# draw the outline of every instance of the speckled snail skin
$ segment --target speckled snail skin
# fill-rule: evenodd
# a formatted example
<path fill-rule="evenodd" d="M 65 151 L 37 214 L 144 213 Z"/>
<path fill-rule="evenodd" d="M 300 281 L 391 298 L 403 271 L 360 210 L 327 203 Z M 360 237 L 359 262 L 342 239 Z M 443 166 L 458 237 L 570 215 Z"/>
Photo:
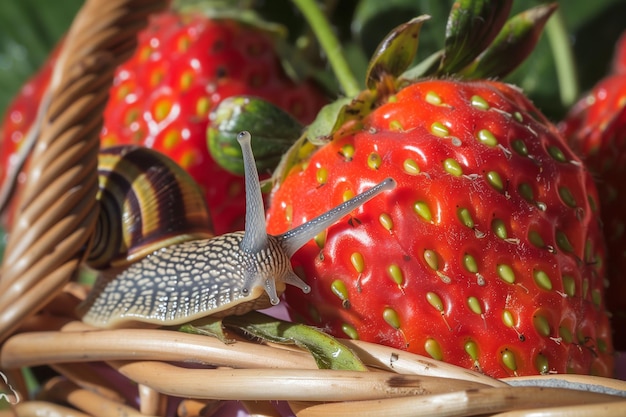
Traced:
<path fill-rule="evenodd" d="M 247 210 L 245 231 L 211 237 L 208 216 L 202 195 L 195 187 L 182 185 L 184 172 L 173 163 L 166 161 L 167 171 L 154 176 L 145 173 L 160 170 L 155 166 L 142 161 L 144 156 L 132 157 L 133 152 L 118 151 L 101 157 L 101 221 L 95 239 L 95 244 L 88 261 L 90 266 L 103 270 L 89 296 L 79 308 L 84 322 L 93 326 L 110 328 L 148 325 L 169 326 L 185 323 L 209 316 L 218 317 L 242 313 L 278 304 L 287 283 L 308 292 L 311 288 L 292 271 L 290 257 L 305 243 L 350 212 L 382 192 L 395 187 L 395 181 L 390 178 L 310 221 L 281 235 L 267 235 L 265 227 L 265 216 L 257 171 L 250 143 L 250 133 L 243 131 L 237 137 L 242 148 L 245 167 Z M 116 216 L 126 225 L 122 237 L 116 237 L 109 231 Z M 146 186 L 141 183 L 169 176 L 172 182 Z M 159 228 L 167 235 L 164 239 L 156 239 Z M 167 197 L 168 204 L 162 201 L 170 191 L 175 195 Z M 156 228 L 161 221 L 166 221 L 168 226 Z M 121 249 L 110 250 L 112 241 Z M 151 201 L 145 205 L 139 204 L 142 198 Z M 120 172 L 131 172 L 121 176 L 116 166 L 123 168 Z M 150 215 L 150 207 L 161 215 Z M 140 147 L 135 152 L 149 152 Z M 142 210 L 141 219 L 136 218 Z"/>

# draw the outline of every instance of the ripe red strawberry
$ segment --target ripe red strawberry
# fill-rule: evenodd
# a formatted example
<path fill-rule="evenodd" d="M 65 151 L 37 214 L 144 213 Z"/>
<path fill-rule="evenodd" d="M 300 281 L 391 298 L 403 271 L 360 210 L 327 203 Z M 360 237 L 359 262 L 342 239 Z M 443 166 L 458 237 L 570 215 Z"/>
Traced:
<path fill-rule="evenodd" d="M 598 187 L 604 232 L 607 240 L 607 275 L 609 282 L 609 288 L 607 292 L 607 304 L 612 316 L 616 349 L 626 350 L 626 281 L 622 272 L 626 269 L 626 245 L 625 241 L 626 221 L 626 152 L 626 32 L 618 42 L 612 67 L 610 74 L 601 80 L 583 97 L 575 104 L 566 117 L 558 126 L 574 150 L 579 153 L 595 177 Z"/>
<path fill-rule="evenodd" d="M 101 134 L 102 146 L 130 143 L 140 144 L 166 153 L 187 170 L 205 190 L 217 234 L 243 228 L 245 205 L 243 177 L 231 174 L 217 166 L 211 158 L 206 145 L 206 132 L 210 113 L 222 99 L 236 95 L 248 95 L 263 98 L 284 109 L 303 123 L 310 122 L 327 100 L 320 88 L 310 82 L 297 83 L 291 80 L 282 69 L 273 38 L 268 31 L 231 19 L 212 19 L 199 12 L 184 12 L 168 11 L 152 16 L 148 27 L 139 34 L 137 50 L 134 55 L 117 70 L 109 101 L 104 114 L 104 126 Z M 32 122 L 32 114 L 20 114 L 21 109 L 9 108 L 8 115 L 22 119 L 22 133 Z M 48 84 L 49 72 L 42 72 L 37 79 L 42 89 Z M 4 125 L 4 136 L 16 136 L 12 125 Z M 12 148 L 3 149 L 6 159 L 11 155 Z"/>
<path fill-rule="evenodd" d="M 19 164 L 19 152 L 24 143 L 29 131 L 37 116 L 38 106 L 48 85 L 57 56 L 61 48 L 57 46 L 51 53 L 48 59 L 35 75 L 30 78 L 21 88 L 19 92 L 9 105 L 1 122 L 0 127 L 0 199 L 5 198 L 6 191 L 3 187 L 7 186 L 8 177 L 16 168 Z M 3 214 L 8 218 L 3 218 L 2 222 L 9 222 L 12 215 L 10 211 Z M 11 181 L 23 182 L 24 178 L 12 178 Z"/>
<path fill-rule="evenodd" d="M 595 206 L 597 199 L 593 183 L 577 156 L 570 151 L 554 127 L 515 87 L 495 82 L 473 82 L 434 80 L 414 83 L 398 92 L 364 118 L 358 132 L 335 138 L 293 169 L 273 195 L 268 221 L 270 233 L 280 233 L 305 221 L 390 175 L 399 183 L 396 189 L 355 212 L 351 218 L 328 229 L 327 235 L 309 243 L 292 258 L 295 266 L 313 289 L 309 295 L 287 290 L 286 300 L 298 317 L 338 335 L 386 344 L 467 367 L 475 367 L 494 377 L 557 372 L 612 374 L 611 335 L 603 301 L 604 249 Z"/>
<path fill-rule="evenodd" d="M 416 43 L 423 17 L 396 28 L 382 43 L 369 66 L 365 90 L 340 110 L 326 137 L 327 142 L 278 173 L 268 213 L 268 232 L 279 233 L 298 225 L 388 176 L 396 179 L 397 187 L 307 244 L 292 259 L 295 269 L 312 287 L 310 295 L 287 290 L 285 297 L 293 317 L 323 328 L 335 335 L 390 345 L 483 372 L 494 377 L 570 372 L 611 375 L 613 366 L 611 333 L 604 298 L 604 248 L 594 183 L 578 157 L 570 149 L 553 124 L 514 86 L 494 81 L 468 81 L 446 76 L 456 68 L 465 76 L 491 77 L 507 71 L 538 38 L 536 23 L 550 14 L 548 9 L 535 8 L 504 23 L 499 8 L 511 2 L 484 2 L 478 15 L 461 1 L 452 8 L 443 56 L 429 78 L 405 79 L 405 68 L 412 62 L 411 42 Z M 484 52 L 466 49 L 473 44 L 490 45 Z M 307 144 L 288 155 L 303 154 Z M 505 50 L 504 59 L 496 53 Z"/>

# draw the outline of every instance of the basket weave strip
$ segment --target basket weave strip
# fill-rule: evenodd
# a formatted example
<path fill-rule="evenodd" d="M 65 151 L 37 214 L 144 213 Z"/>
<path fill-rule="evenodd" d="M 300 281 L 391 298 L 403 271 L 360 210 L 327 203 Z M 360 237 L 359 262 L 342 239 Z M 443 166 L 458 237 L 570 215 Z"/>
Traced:
<path fill-rule="evenodd" d="M 5 339 L 27 318 L 38 311 L 50 301 L 76 272 L 88 248 L 97 217 L 97 157 L 103 110 L 107 100 L 114 69 L 135 50 L 137 31 L 146 26 L 148 15 L 164 8 L 169 2 L 165 0 L 87 0 L 77 15 L 68 33 L 53 72 L 51 83 L 40 106 L 39 114 L 43 115 L 33 129 L 34 141 L 25 183 L 17 199 L 17 215 L 9 237 L 1 270 L 0 289 L 0 341 Z"/>

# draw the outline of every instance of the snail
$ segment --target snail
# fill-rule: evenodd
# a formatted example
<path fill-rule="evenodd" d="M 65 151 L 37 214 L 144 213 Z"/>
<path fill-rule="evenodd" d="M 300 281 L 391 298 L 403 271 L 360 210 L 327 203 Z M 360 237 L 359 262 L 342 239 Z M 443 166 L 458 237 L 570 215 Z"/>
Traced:
<path fill-rule="evenodd" d="M 135 326 L 172 326 L 190 322 L 210 316 L 217 318 L 229 315 L 236 315 L 278 304 L 280 295 L 289 283 L 307 293 L 311 290 L 308 284 L 298 277 L 291 268 L 290 257 L 308 241 L 350 212 L 382 192 L 395 187 L 395 180 L 389 178 L 325 213 L 280 235 L 267 235 L 262 195 L 248 131 L 236 135 L 243 153 L 247 208 L 244 231 L 215 236 L 210 236 L 210 225 L 202 203 L 198 199 L 193 186 L 181 193 L 178 189 L 185 175 L 174 166 L 173 184 L 160 186 L 163 193 L 169 191 L 186 196 L 184 205 L 191 213 L 191 219 L 169 219 L 170 226 L 183 225 L 182 233 L 166 228 L 166 245 L 157 246 L 156 236 L 140 238 L 138 226 L 131 221 L 126 221 L 134 228 L 115 240 L 121 247 L 113 252 L 107 245 L 95 244 L 88 262 L 93 267 L 104 268 L 89 295 L 79 308 L 84 322 L 93 326 L 109 328 Z M 103 216 L 99 229 L 109 227 L 109 221 L 117 216 L 123 219 L 136 218 L 134 214 L 127 214 L 125 210 L 137 210 L 139 206 L 129 199 L 152 198 L 151 209 L 161 208 L 149 191 L 142 190 L 141 181 L 127 182 L 125 189 L 139 188 L 137 197 L 121 191 L 118 183 L 120 178 L 112 164 L 136 171 L 140 166 L 128 162 L 133 153 L 116 151 L 101 159 L 103 171 L 111 170 L 107 175 L 101 174 L 101 189 L 110 191 L 100 195 Z M 94 240 L 108 236 L 106 230 L 100 230 Z M 142 177 L 139 171 L 128 176 L 127 180 Z M 145 212 L 141 217 L 148 220 L 152 214 Z M 112 202 L 105 201 L 116 197 L 124 201 Z M 157 230 L 146 226 L 145 221 L 140 229 Z M 135 251 L 133 243 L 142 247 Z"/>

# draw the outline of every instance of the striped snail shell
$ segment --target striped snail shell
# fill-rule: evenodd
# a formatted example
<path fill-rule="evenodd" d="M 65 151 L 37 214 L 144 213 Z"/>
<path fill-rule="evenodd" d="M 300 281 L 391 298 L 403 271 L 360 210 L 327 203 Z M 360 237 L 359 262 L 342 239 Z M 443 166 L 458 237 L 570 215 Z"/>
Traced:
<path fill-rule="evenodd" d="M 291 256 L 308 241 L 344 216 L 378 194 L 395 186 L 395 181 L 390 178 L 310 221 L 280 235 L 270 235 L 266 233 L 263 201 L 248 132 L 240 132 L 237 138 L 242 148 L 245 169 L 247 208 L 244 231 L 204 239 L 186 240 L 166 246 L 132 263 L 111 268 L 100 275 L 90 294 L 81 307 L 84 322 L 99 327 L 120 327 L 142 325 L 170 326 L 189 322 L 209 316 L 218 317 L 244 313 L 278 304 L 280 296 L 288 283 L 309 293 L 310 287 L 293 272 L 290 261 Z"/>
<path fill-rule="evenodd" d="M 87 259 L 87 264 L 91 267 L 100 270 L 131 263 L 146 256 L 158 249 L 185 241 L 209 238 L 213 236 L 212 225 L 205 197 L 199 187 L 180 166 L 164 154 L 148 148 L 135 146 L 115 146 L 100 151 L 98 158 L 99 190 L 97 198 L 101 207 L 92 246 Z"/>

